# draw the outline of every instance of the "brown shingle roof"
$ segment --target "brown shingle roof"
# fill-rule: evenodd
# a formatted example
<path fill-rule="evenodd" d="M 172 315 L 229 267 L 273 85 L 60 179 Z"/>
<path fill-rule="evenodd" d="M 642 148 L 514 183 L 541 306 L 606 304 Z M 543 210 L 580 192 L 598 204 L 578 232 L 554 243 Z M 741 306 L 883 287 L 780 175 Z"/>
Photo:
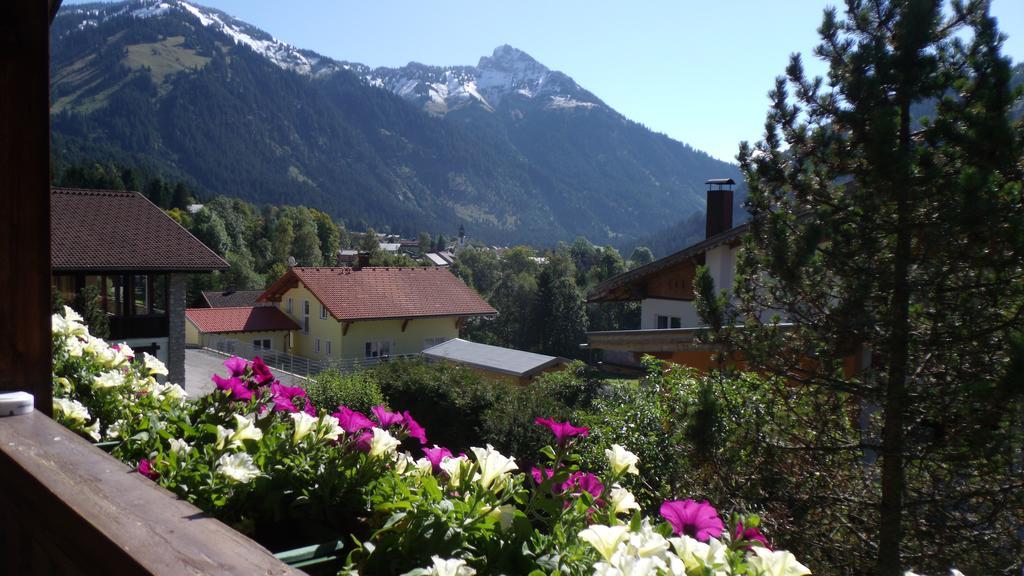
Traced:
<path fill-rule="evenodd" d="M 296 268 L 291 269 L 261 296 L 261 300 L 279 300 L 284 292 L 301 281 L 327 309 L 334 318 L 345 321 L 391 318 L 406 318 L 440 316 L 472 316 L 497 314 L 496 310 L 459 279 L 446 269 L 430 267 L 400 268 L 386 267 L 370 267 L 357 270 L 350 268 Z"/>
<path fill-rule="evenodd" d="M 228 268 L 226 262 L 156 206 L 138 193 L 120 191 L 53 188 L 51 198 L 51 267 L 56 270 L 97 271 L 138 270 L 161 271 L 204 271 Z"/>
<path fill-rule="evenodd" d="M 260 303 L 256 302 L 258 298 L 264 290 L 216 291 L 202 291 L 202 295 L 209 308 L 260 306 L 266 306 L 271 304 L 266 302 Z"/>
<path fill-rule="evenodd" d="M 187 319 L 193 323 L 201 332 L 209 333 L 253 332 L 266 331 L 282 331 L 299 329 L 298 324 L 277 308 L 272 306 L 252 306 L 250 307 L 204 308 L 190 308 L 185 311 Z"/>

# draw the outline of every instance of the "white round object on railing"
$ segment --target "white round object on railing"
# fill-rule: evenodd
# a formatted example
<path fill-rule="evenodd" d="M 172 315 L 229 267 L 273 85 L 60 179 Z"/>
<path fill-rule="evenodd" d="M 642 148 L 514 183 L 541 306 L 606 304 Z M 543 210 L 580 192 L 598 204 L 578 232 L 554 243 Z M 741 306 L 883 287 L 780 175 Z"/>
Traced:
<path fill-rule="evenodd" d="M 16 392 L 0 393 L 0 417 L 12 416 L 31 413 L 34 408 L 34 397 L 28 393 L 20 391 Z"/>

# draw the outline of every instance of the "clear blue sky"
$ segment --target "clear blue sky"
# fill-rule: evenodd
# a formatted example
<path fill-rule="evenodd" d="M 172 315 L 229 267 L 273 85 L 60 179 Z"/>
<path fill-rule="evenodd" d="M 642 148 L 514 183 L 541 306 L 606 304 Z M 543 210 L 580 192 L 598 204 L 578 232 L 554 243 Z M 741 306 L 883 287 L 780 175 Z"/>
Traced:
<path fill-rule="evenodd" d="M 500 44 L 510 44 L 525 51 L 550 68 L 562 71 L 628 117 L 722 159 L 733 161 L 739 141 L 759 139 L 768 103 L 766 94 L 787 64 L 790 52 L 802 52 L 809 71 L 821 73 L 825 70 L 811 55 L 824 6 L 844 4 L 834 0 L 616 0 L 527 0 L 496 2 L 457 0 L 420 1 L 402 0 L 296 0 L 197 0 L 199 4 L 217 8 L 265 30 L 285 42 L 338 59 L 359 62 L 373 66 L 398 66 L 413 61 L 436 65 L 473 64 Z M 1024 0 L 993 0 L 993 11 L 1008 38 L 1003 51 L 1017 61 L 1024 59 Z"/>

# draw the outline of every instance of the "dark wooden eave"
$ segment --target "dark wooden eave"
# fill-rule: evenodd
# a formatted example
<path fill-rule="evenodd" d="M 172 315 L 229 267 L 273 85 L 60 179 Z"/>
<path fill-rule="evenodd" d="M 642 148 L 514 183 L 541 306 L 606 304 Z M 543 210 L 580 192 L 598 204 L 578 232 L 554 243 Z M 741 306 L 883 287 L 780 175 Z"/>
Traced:
<path fill-rule="evenodd" d="M 621 301 L 632 301 L 641 300 L 648 297 L 645 287 L 647 280 L 656 274 L 672 267 L 691 261 L 702 264 L 704 254 L 709 250 L 724 243 L 738 244 L 742 235 L 749 229 L 749 224 L 743 224 L 643 266 L 612 277 L 595 287 L 587 296 L 587 303 Z"/>

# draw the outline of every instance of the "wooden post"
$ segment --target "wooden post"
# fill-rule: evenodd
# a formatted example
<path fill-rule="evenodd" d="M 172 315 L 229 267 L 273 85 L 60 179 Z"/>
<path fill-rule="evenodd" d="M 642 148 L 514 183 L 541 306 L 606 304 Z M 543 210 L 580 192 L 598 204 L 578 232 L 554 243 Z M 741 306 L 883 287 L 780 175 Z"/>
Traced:
<path fill-rule="evenodd" d="M 55 2 L 18 1 L 0 3 L 0 160 L 0 185 L 5 205 L 0 214 L 0 283 L 5 289 L 5 296 L 0 301 L 0 391 L 23 390 L 35 395 L 35 408 L 49 415 L 52 411 L 50 339 L 50 243 L 48 34 L 49 16 Z"/>

